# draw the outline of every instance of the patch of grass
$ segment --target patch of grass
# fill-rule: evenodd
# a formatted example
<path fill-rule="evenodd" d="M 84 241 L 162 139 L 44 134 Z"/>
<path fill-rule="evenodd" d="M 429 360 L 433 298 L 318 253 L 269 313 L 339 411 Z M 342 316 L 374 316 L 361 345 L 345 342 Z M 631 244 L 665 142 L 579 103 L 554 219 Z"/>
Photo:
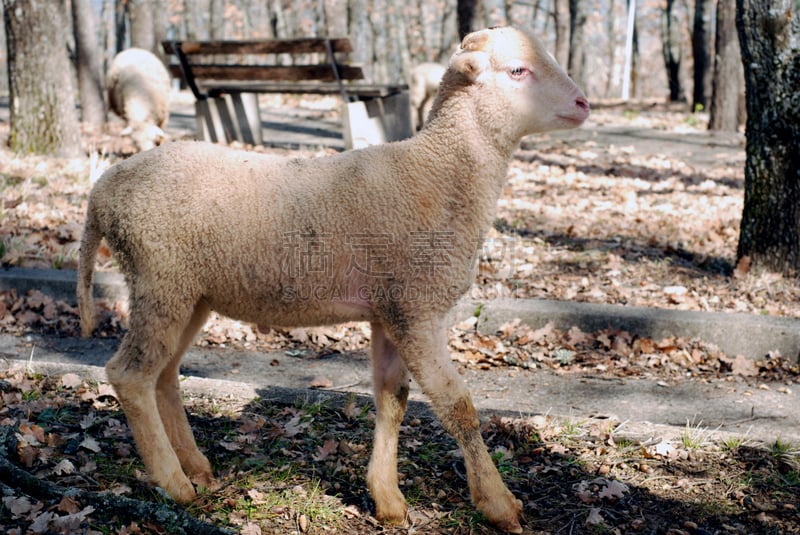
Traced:
<path fill-rule="evenodd" d="M 688 450 L 699 450 L 704 448 L 711 442 L 711 438 L 716 430 L 711 431 L 702 425 L 702 420 L 695 424 L 687 420 L 686 426 L 681 434 L 681 444 Z"/>

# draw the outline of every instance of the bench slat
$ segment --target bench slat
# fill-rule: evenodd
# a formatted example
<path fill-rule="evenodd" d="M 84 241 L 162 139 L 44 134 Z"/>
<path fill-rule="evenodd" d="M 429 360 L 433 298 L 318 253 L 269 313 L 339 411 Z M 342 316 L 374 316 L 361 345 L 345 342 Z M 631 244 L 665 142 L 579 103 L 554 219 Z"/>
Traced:
<path fill-rule="evenodd" d="M 277 82 L 245 81 L 234 82 L 230 81 L 221 81 L 217 83 L 211 81 L 206 83 L 201 83 L 204 89 L 214 94 L 237 92 L 244 93 L 280 93 L 303 94 L 340 94 L 341 89 L 338 83 L 294 82 L 287 83 Z M 345 83 L 344 88 L 348 95 L 373 98 L 384 97 L 399 93 L 408 89 L 407 85 L 398 85 L 394 86 L 379 84 L 355 83 Z"/>
<path fill-rule="evenodd" d="M 203 84 L 202 80 L 210 79 L 214 80 L 249 81 L 253 80 L 276 81 L 295 81 L 318 80 L 327 82 L 336 81 L 331 64 L 282 66 L 246 65 L 192 64 L 191 71 L 194 78 L 198 83 Z M 344 80 L 359 80 L 364 79 L 363 71 L 360 66 L 344 65 L 337 65 L 340 77 Z M 170 65 L 170 73 L 177 78 L 182 76 L 181 66 L 177 65 Z"/>
<path fill-rule="evenodd" d="M 276 54 L 287 53 L 294 54 L 317 53 L 327 53 L 326 39 L 316 38 L 300 38 L 294 39 L 219 41 L 176 41 L 175 44 L 179 45 L 184 54 L 190 55 L 199 54 Z M 329 40 L 334 53 L 351 53 L 353 49 L 349 38 L 333 38 Z M 176 54 L 172 41 L 163 41 L 162 46 L 167 54 Z"/>

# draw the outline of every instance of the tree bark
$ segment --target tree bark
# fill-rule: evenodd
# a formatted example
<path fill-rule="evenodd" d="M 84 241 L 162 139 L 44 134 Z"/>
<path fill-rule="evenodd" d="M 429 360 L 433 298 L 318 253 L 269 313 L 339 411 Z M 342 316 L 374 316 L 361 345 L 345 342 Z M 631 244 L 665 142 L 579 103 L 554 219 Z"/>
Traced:
<path fill-rule="evenodd" d="M 478 10 L 478 0 L 457 0 L 457 24 L 459 36 L 459 40 L 461 40 L 469 33 L 475 29 L 474 25 L 474 19 Z"/>
<path fill-rule="evenodd" d="M 585 92 L 587 92 L 587 86 L 585 82 L 585 71 L 586 57 L 585 48 L 584 29 L 587 18 L 587 4 L 586 0 L 569 0 L 570 22 L 569 54 L 568 57 L 568 73 L 575 83 Z"/>
<path fill-rule="evenodd" d="M 155 22 L 153 10 L 153 0 L 128 0 L 128 12 L 130 19 L 130 38 L 131 46 L 144 49 L 154 53 L 158 53 L 156 41 L 155 28 Z"/>
<path fill-rule="evenodd" d="M 715 50 L 715 63 L 710 110 L 709 130 L 736 132 L 742 122 L 740 102 L 744 92 L 744 75 L 738 36 L 736 32 L 736 0 L 718 0 L 717 9 L 717 20 Z"/>
<path fill-rule="evenodd" d="M 10 102 L 10 126 L 9 147 L 16 152 L 75 157 L 81 153 L 79 125 L 73 95 L 73 84 L 66 44 L 66 26 L 61 4 L 50 0 L 3 0 L 8 59 L 8 71 Z"/>
<path fill-rule="evenodd" d="M 98 46 L 94 13 L 89 0 L 72 0 L 73 31 L 75 42 L 76 69 L 78 77 L 78 84 L 81 106 L 81 118 L 84 123 L 96 128 L 102 126 L 106 119 Z"/>
<path fill-rule="evenodd" d="M 744 205 L 737 254 L 739 265 L 750 265 L 753 270 L 796 274 L 800 269 L 800 94 L 797 90 L 800 85 L 800 16 L 795 11 L 795 0 L 737 0 L 737 25 L 744 67 L 747 106 L 745 184 Z"/>
<path fill-rule="evenodd" d="M 713 0 L 695 0 L 695 6 L 692 39 L 692 46 L 694 65 L 693 111 L 707 109 L 709 97 L 711 93 L 712 77 L 711 53 L 713 33 L 712 28 L 712 18 Z"/>
<path fill-rule="evenodd" d="M 570 33 L 570 19 L 569 0 L 553 0 L 553 15 L 555 35 L 555 57 L 559 64 L 565 67 L 568 66 L 569 58 L 570 43 L 569 39 Z"/>
<path fill-rule="evenodd" d="M 683 102 L 685 99 L 681 81 L 681 68 L 682 52 L 679 20 L 675 11 L 676 7 L 675 0 L 667 0 L 665 9 L 661 14 L 661 27 L 662 49 L 667 75 L 670 102 Z"/>

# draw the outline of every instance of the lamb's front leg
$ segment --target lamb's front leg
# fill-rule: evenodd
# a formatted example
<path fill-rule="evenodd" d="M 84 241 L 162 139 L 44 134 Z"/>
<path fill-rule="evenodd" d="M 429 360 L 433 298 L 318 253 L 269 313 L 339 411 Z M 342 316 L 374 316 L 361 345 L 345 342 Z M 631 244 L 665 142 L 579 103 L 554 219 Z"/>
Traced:
<path fill-rule="evenodd" d="M 404 497 L 399 489 L 397 471 L 397 456 L 399 427 L 405 414 L 409 388 L 409 376 L 405 364 L 399 356 L 395 345 L 387 338 L 382 326 L 374 322 L 371 326 L 371 336 L 373 371 L 373 386 L 377 412 L 373 450 L 367 476 L 367 486 L 376 505 L 376 516 L 380 521 L 398 524 L 406 523 L 407 505 Z"/>
<path fill-rule="evenodd" d="M 470 395 L 463 381 L 453 366 L 447 346 L 446 333 L 443 320 L 436 319 L 425 322 L 417 322 L 395 336 L 400 354 L 414 378 L 431 401 L 434 411 L 447 431 L 455 438 L 463 454 L 472 500 L 478 510 L 482 512 L 492 524 L 503 530 L 514 533 L 521 533 L 522 505 L 505 486 L 488 452 L 480 432 L 479 420 Z"/>

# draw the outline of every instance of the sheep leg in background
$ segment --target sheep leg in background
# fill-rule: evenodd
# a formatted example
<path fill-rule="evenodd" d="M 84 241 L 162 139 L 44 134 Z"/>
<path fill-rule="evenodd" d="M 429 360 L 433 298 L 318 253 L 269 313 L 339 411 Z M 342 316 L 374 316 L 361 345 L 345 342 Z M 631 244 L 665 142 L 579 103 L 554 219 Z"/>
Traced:
<path fill-rule="evenodd" d="M 399 524 L 405 523 L 407 505 L 404 497 L 398 486 L 397 465 L 397 455 L 399 427 L 405 414 L 409 390 L 409 374 L 404 362 L 399 357 L 396 346 L 387 338 L 381 324 L 372 322 L 371 333 L 374 395 L 377 411 L 372 454 L 367 475 L 367 485 L 376 506 L 376 517 L 381 521 Z"/>
<path fill-rule="evenodd" d="M 152 482 L 161 487 L 179 503 L 189 503 L 196 496 L 192 484 L 183 471 L 178 457 L 171 443 L 160 413 L 156 395 L 157 381 L 167 367 L 180 359 L 176 352 L 180 322 L 173 319 L 181 316 L 171 313 L 165 313 L 164 307 L 148 306 L 136 299 L 136 291 L 131 291 L 130 330 L 126 333 L 118 350 L 106 366 L 107 377 L 115 390 L 126 416 L 136 444 Z M 167 377 L 175 372 L 167 372 Z"/>
<path fill-rule="evenodd" d="M 169 439 L 185 473 L 193 483 L 208 489 L 214 486 L 214 479 L 210 463 L 197 447 L 194 436 L 189 425 L 186 413 L 183 406 L 179 382 L 179 368 L 182 357 L 209 315 L 210 310 L 207 304 L 200 302 L 197 306 L 188 325 L 184 331 L 172 359 L 162 371 L 157 381 L 156 392 L 159 413 Z"/>
<path fill-rule="evenodd" d="M 445 323 L 441 318 L 409 325 L 404 334 L 400 334 L 397 342 L 400 353 L 412 375 L 431 402 L 434 411 L 448 433 L 454 437 L 462 451 L 472 500 L 478 510 L 484 514 L 497 528 L 513 533 L 522 533 L 520 521 L 522 513 L 522 505 L 505 486 L 489 454 L 480 432 L 479 420 L 468 390 L 454 367 L 448 350 Z"/>

